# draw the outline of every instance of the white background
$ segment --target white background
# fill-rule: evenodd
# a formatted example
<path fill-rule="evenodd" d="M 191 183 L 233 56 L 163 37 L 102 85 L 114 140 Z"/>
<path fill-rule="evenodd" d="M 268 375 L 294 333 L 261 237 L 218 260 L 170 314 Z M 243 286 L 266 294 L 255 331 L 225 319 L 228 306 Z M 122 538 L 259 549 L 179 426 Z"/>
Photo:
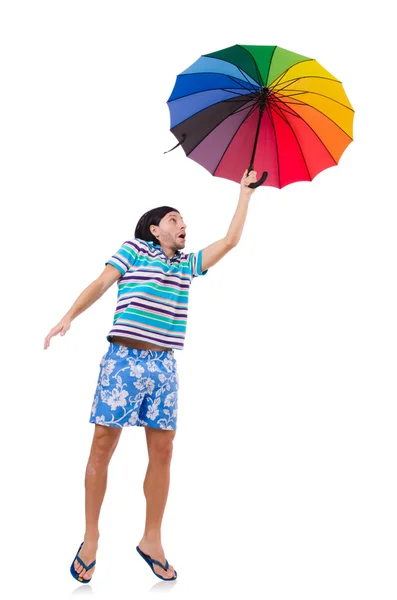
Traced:
<path fill-rule="evenodd" d="M 392 19 L 384 2 L 368 5 L 345 2 L 184 2 L 12 1 L 2 3 L 0 18 L 0 151 L 2 292 L 2 523 L 3 583 L 9 597 L 60 598 L 93 593 L 99 598 L 140 598 L 155 590 L 186 598 L 238 596 L 280 599 L 396 598 L 397 523 L 396 448 L 396 290 L 395 97 Z M 86 286 L 102 272 L 106 260 L 131 236 L 142 212 L 167 203 L 179 209 L 188 225 L 186 251 L 196 251 L 225 235 L 237 204 L 238 184 L 212 176 L 179 149 L 164 155 L 177 141 L 170 132 L 167 102 L 178 74 L 204 54 L 235 44 L 277 45 L 313 58 L 341 80 L 355 111 L 354 140 L 337 166 L 320 174 L 312 181 L 293 184 L 282 189 L 260 188 L 253 194 L 241 243 L 203 278 L 192 283 L 185 350 L 176 352 L 180 377 L 178 430 L 174 444 L 170 491 L 162 529 L 164 552 L 179 574 L 176 585 L 158 580 L 134 550 L 143 532 L 145 509 L 142 485 L 147 463 L 145 436 L 141 427 L 124 431 L 110 466 L 108 488 L 100 520 L 101 537 L 94 577 L 88 586 L 78 586 L 68 569 L 84 533 L 84 473 L 94 427 L 88 420 L 99 369 L 116 302 L 117 285 L 75 321 L 66 336 L 53 338 L 49 350 L 43 351 L 44 338 Z"/>

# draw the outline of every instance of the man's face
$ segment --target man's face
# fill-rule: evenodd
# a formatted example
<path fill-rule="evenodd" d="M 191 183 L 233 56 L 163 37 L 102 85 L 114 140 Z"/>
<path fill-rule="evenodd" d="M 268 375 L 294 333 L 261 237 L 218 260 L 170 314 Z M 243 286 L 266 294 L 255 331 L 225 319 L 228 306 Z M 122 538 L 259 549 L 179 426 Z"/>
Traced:
<path fill-rule="evenodd" d="M 163 247 L 168 247 L 175 250 L 184 248 L 186 236 L 186 226 L 181 215 L 177 211 L 173 211 L 166 214 L 161 220 L 158 227 L 153 226 L 154 234 L 158 239 L 158 243 Z"/>

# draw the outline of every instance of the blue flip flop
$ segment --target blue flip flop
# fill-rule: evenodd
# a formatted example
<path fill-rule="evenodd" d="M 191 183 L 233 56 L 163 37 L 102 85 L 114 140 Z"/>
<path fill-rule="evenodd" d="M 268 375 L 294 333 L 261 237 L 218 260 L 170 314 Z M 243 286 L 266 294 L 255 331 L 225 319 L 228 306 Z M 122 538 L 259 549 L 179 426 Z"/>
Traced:
<path fill-rule="evenodd" d="M 71 565 L 70 570 L 71 573 L 74 578 L 78 581 L 82 583 L 88 583 L 91 581 L 92 577 L 89 579 L 85 579 L 79 575 L 79 573 L 75 570 L 74 565 L 75 560 L 77 560 L 87 572 L 96 564 L 96 560 L 94 560 L 91 564 L 87 566 L 81 559 L 78 555 L 82 547 L 84 542 L 82 542 Z"/>
<path fill-rule="evenodd" d="M 156 573 L 153 567 L 153 564 L 156 564 L 163 568 L 166 572 L 167 571 L 169 564 L 167 560 L 166 561 L 165 565 L 162 564 L 158 561 L 153 559 L 148 555 L 141 551 L 139 547 L 137 545 L 136 549 L 138 552 L 142 557 L 149 565 L 156 576 L 165 581 L 172 581 L 176 579 L 177 577 L 177 573 L 175 570 L 175 576 L 171 578 L 165 578 L 160 575 Z"/>

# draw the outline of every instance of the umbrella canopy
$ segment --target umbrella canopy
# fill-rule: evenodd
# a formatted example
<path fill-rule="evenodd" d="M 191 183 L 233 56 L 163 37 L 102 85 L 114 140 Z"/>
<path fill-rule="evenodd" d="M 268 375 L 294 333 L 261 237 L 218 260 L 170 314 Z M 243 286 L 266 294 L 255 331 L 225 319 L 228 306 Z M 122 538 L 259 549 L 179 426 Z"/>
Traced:
<path fill-rule="evenodd" d="M 342 154 L 353 138 L 352 130 L 354 111 L 339 80 L 328 72 L 315 60 L 276 46 L 250 46 L 237 45 L 202 56 L 178 76 L 173 90 L 167 102 L 170 112 L 172 132 L 182 146 L 187 156 L 207 169 L 212 175 L 239 182 L 246 168 L 268 173 L 261 179 L 260 184 L 281 188 L 296 181 L 310 181 L 321 171 L 337 164 Z"/>

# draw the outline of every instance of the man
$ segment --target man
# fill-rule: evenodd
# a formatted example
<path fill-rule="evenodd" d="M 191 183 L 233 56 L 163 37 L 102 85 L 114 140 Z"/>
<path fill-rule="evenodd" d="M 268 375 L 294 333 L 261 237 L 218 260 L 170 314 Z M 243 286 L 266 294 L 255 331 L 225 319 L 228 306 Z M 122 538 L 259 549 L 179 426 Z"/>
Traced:
<path fill-rule="evenodd" d="M 238 244 L 245 223 L 249 200 L 254 190 L 248 185 L 257 181 L 255 170 L 247 174 L 247 169 L 241 179 L 239 202 L 226 236 L 196 253 L 182 253 L 186 239 L 186 226 L 179 212 L 171 207 L 160 207 L 144 214 L 138 222 L 133 240 L 128 240 L 107 263 L 101 275 L 82 292 L 68 312 L 45 338 L 44 349 L 48 348 L 52 337 L 58 334 L 62 336 L 69 330 L 72 321 L 97 300 L 117 281 L 118 295 L 112 330 L 108 333 L 109 348 L 103 357 L 90 419 L 96 425 L 85 475 L 85 504 L 86 526 L 85 535 L 70 569 L 73 576 L 82 583 L 89 583 L 94 572 L 99 536 L 99 516 L 106 489 L 108 466 L 118 442 L 123 427 L 136 425 L 145 427 L 149 459 L 144 485 L 146 504 L 146 521 L 143 536 L 136 549 L 159 578 L 166 580 L 175 580 L 178 574 L 166 560 L 161 541 L 161 525 L 169 489 L 171 455 L 176 429 L 178 378 L 174 349 L 183 349 L 187 315 L 188 291 L 193 278 L 204 274 Z"/>

